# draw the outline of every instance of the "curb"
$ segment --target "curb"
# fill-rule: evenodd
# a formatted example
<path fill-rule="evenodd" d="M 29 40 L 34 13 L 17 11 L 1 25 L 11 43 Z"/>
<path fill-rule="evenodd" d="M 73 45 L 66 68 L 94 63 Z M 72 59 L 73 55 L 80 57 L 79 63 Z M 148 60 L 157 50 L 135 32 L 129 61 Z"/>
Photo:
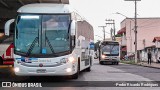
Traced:
<path fill-rule="evenodd" d="M 160 69 L 160 67 L 149 66 L 141 64 L 134 64 L 136 65 L 146 67 L 153 68 Z"/>
<path fill-rule="evenodd" d="M 148 66 L 147 66 L 143 64 L 129 64 L 130 65 L 135 65 L 145 67 L 153 68 L 160 69 L 160 67 Z M 122 63 L 124 64 L 128 64 L 129 63 Z"/>

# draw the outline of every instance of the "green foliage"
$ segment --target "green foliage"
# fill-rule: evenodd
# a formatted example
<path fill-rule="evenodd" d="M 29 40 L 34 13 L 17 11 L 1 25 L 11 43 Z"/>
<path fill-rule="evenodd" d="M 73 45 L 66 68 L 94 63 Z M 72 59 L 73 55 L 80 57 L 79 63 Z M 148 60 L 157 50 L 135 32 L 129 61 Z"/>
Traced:
<path fill-rule="evenodd" d="M 133 60 L 126 60 L 128 61 L 124 60 L 122 60 L 119 62 L 126 64 L 135 64 L 135 61 Z"/>
<path fill-rule="evenodd" d="M 121 37 L 122 35 L 121 34 L 117 34 L 117 35 L 114 36 L 116 37 Z"/>

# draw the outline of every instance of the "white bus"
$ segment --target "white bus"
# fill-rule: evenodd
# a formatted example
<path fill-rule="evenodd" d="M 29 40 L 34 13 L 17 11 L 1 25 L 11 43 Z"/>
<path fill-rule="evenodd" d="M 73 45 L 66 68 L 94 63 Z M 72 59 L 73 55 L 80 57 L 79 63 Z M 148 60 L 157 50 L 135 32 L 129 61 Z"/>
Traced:
<path fill-rule="evenodd" d="M 102 41 L 99 46 L 99 63 L 101 64 L 105 64 L 109 63 L 118 65 L 119 64 L 120 56 L 120 46 L 118 42 L 112 41 Z"/>
<path fill-rule="evenodd" d="M 94 38 L 93 33 L 93 27 L 85 20 L 80 17 L 77 13 L 72 10 L 68 4 L 31 4 L 23 6 L 18 10 L 18 14 L 16 18 L 17 19 L 12 19 L 5 23 L 5 34 L 9 36 L 9 32 L 10 24 L 14 22 L 15 22 L 15 26 L 14 49 L 14 70 L 16 75 L 21 76 L 72 76 L 72 78 L 78 78 L 78 76 L 79 72 L 85 69 L 89 71 L 93 63 L 94 55 L 94 44 L 92 43 Z"/>

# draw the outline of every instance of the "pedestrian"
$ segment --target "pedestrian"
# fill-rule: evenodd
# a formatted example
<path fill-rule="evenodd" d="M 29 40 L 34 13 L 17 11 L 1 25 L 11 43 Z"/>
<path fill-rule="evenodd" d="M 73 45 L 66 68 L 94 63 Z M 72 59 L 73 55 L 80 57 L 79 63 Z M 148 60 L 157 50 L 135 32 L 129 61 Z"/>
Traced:
<path fill-rule="evenodd" d="M 151 64 L 151 60 L 152 56 L 150 48 L 148 51 L 148 64 L 152 65 Z"/>

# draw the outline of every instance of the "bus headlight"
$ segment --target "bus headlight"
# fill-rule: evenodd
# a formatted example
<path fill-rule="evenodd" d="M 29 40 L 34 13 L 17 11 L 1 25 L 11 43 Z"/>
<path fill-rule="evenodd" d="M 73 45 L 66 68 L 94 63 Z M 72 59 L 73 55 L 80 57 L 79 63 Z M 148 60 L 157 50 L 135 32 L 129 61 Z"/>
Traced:
<path fill-rule="evenodd" d="M 19 72 L 21 70 L 17 67 L 15 67 L 14 70 L 15 72 Z"/>
<path fill-rule="evenodd" d="M 106 56 L 105 55 L 101 55 L 101 58 L 104 59 L 105 59 Z"/>
<path fill-rule="evenodd" d="M 74 57 L 70 57 L 68 58 L 62 58 L 60 61 L 60 63 L 64 63 L 64 64 L 68 62 L 72 63 L 76 62 L 75 61 Z"/>
<path fill-rule="evenodd" d="M 69 62 L 74 63 L 75 61 L 74 57 L 70 57 L 68 58 Z"/>

